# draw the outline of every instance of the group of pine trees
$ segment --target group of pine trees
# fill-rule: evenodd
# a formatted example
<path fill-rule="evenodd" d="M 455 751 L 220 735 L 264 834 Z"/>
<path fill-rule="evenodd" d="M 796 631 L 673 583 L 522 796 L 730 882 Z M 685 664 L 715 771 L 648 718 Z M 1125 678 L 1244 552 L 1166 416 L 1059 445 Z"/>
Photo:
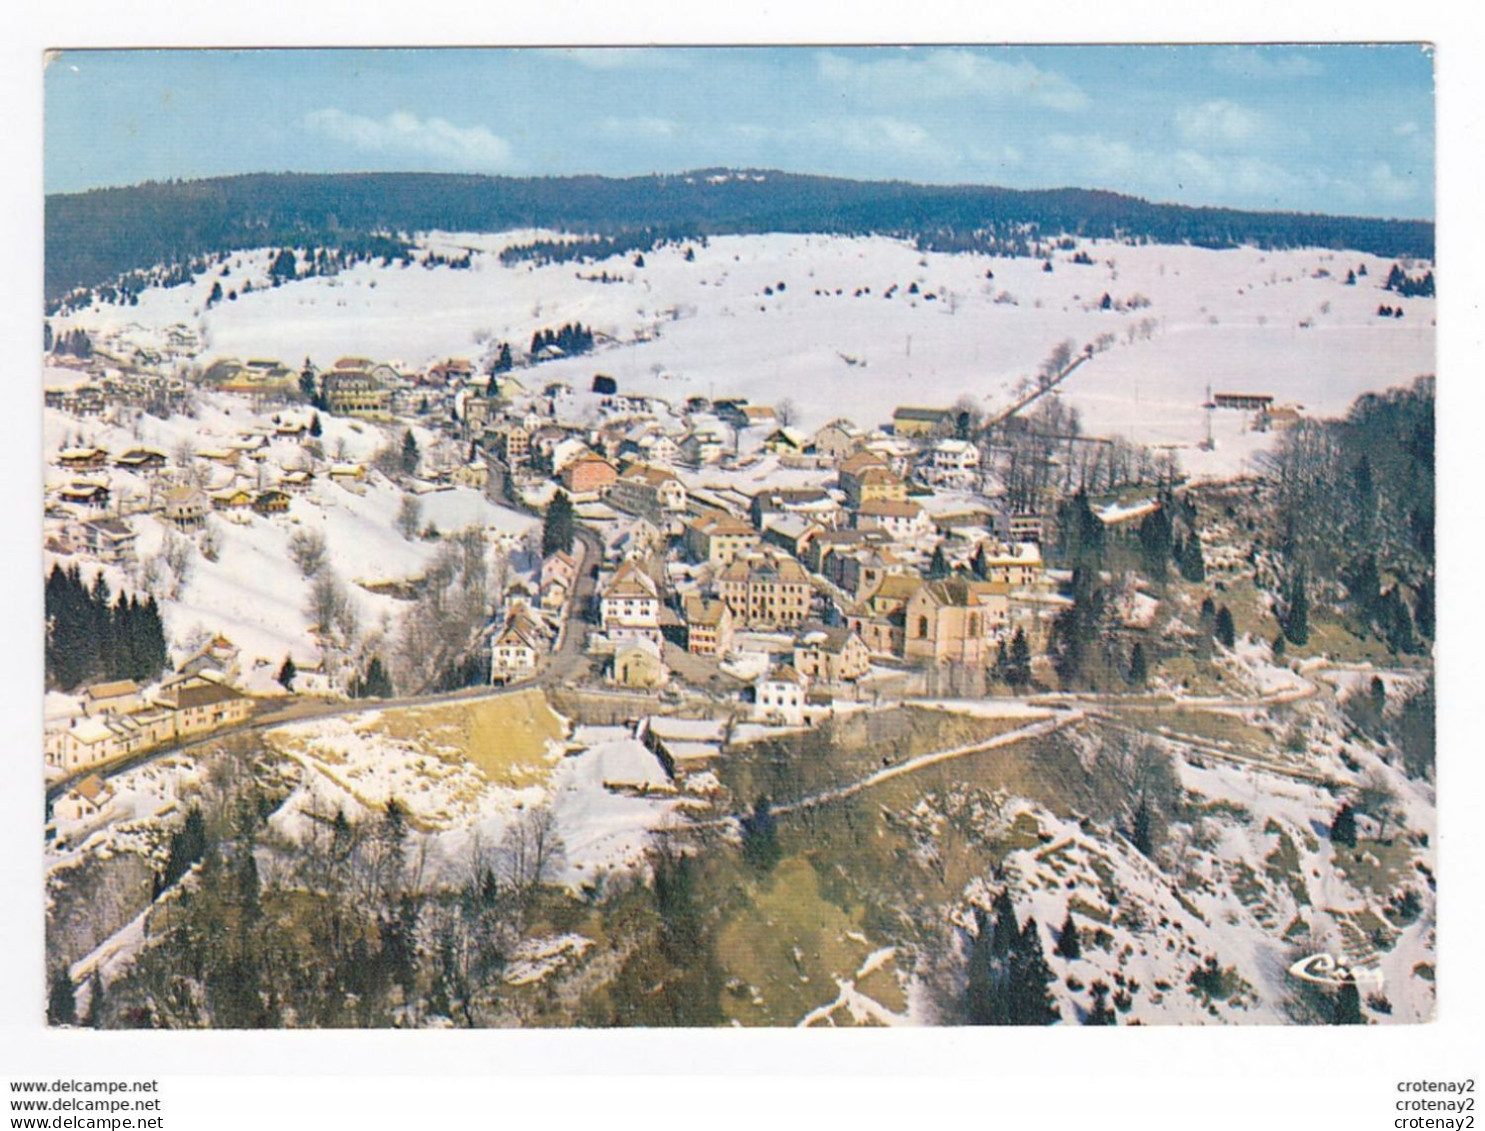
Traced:
<path fill-rule="evenodd" d="M 90 586 L 83 582 L 78 565 L 66 570 L 57 563 L 46 580 L 44 604 L 46 621 L 45 670 L 47 685 L 68 691 L 94 680 L 131 679 L 144 683 L 154 679 L 168 664 L 168 651 L 159 609 L 153 595 L 141 602 L 135 595 L 112 595 L 101 569 Z"/>
<path fill-rule="evenodd" d="M 568 323 L 554 331 L 549 328 L 535 332 L 531 340 L 530 353 L 533 359 L 546 347 L 556 347 L 566 356 L 590 353 L 594 346 L 594 335 L 592 330 L 583 326 L 580 322 Z"/>
<path fill-rule="evenodd" d="M 1036 919 L 1030 917 L 1023 926 L 1018 922 L 1014 905 L 1007 889 L 1000 890 L 989 913 L 978 907 L 975 913 L 976 930 L 970 948 L 963 1006 L 964 1022 L 973 1025 L 1051 1025 L 1060 1019 L 1060 1011 L 1049 989 L 1056 978 L 1046 960 Z"/>
<path fill-rule="evenodd" d="M 93 348 L 91 339 L 86 330 L 79 328 L 64 332 L 59 335 L 54 335 L 49 322 L 44 322 L 43 345 L 46 351 L 54 354 L 71 356 L 84 360 L 92 358 Z"/>
<path fill-rule="evenodd" d="M 1395 292 L 1404 297 L 1435 297 L 1435 283 L 1432 271 L 1428 271 L 1416 278 L 1410 276 L 1397 264 L 1393 264 L 1383 289 Z"/>

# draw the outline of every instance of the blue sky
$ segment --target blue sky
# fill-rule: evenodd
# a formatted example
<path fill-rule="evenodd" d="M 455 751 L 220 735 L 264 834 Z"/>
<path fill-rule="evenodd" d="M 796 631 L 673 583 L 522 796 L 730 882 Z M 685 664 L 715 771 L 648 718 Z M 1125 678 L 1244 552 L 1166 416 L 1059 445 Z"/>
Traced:
<path fill-rule="evenodd" d="M 1129 192 L 1155 201 L 1432 219 L 1435 133 L 1432 57 L 1417 46 L 786 48 L 63 52 L 45 70 L 47 192 L 256 171 L 448 171 L 528 175 L 590 173 L 629 175 L 723 165 L 931 183 L 987 183 L 1019 188 L 1074 186 Z"/>

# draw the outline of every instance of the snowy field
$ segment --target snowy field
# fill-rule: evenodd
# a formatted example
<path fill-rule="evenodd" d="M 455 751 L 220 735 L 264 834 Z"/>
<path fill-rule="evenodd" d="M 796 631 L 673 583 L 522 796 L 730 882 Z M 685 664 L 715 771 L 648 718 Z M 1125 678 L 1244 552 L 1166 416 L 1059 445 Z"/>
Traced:
<path fill-rule="evenodd" d="M 1038 260 L 924 253 L 897 239 L 778 235 L 715 238 L 687 261 L 681 248 L 656 250 L 640 268 L 621 256 L 596 264 L 500 265 L 498 249 L 548 233 L 495 234 L 434 234 L 422 242 L 444 253 L 475 249 L 471 270 L 361 265 L 335 276 L 267 287 L 267 252 L 244 253 L 233 259 L 228 284 L 257 279 L 252 293 L 203 309 L 216 270 L 187 286 L 146 292 L 134 307 L 94 307 L 53 321 L 55 330 L 123 331 L 126 340 L 152 344 L 173 323 L 200 330 L 203 363 L 218 357 L 276 357 L 295 366 L 306 356 L 322 367 L 349 353 L 416 367 L 449 357 L 476 357 L 503 339 L 521 355 L 535 331 L 579 320 L 600 335 L 596 353 L 517 372 L 536 387 L 560 378 L 585 391 L 596 371 L 616 377 L 621 391 L 657 394 L 678 405 L 688 396 L 742 395 L 762 404 L 792 400 L 803 428 L 846 414 L 865 427 L 887 422 L 898 403 L 949 405 L 961 395 L 977 397 L 989 411 L 1009 404 L 1018 381 L 1033 376 L 1056 342 L 1111 342 L 1062 389 L 1088 433 L 1174 447 L 1190 473 L 1240 472 L 1272 437 L 1246 432 L 1249 413 L 1214 413 L 1215 452 L 1201 452 L 1207 391 L 1260 392 L 1317 416 L 1342 413 L 1358 394 L 1400 384 L 1434 370 L 1434 299 L 1402 298 L 1381 289 L 1392 262 L 1369 255 L 1315 250 L 1273 252 L 1083 241 L 1091 266 L 1072 262 L 1073 250 L 1056 252 L 1051 273 Z M 1376 317 L 1382 304 L 1404 308 L 1402 319 Z M 1368 272 L 1346 286 L 1348 270 Z"/>

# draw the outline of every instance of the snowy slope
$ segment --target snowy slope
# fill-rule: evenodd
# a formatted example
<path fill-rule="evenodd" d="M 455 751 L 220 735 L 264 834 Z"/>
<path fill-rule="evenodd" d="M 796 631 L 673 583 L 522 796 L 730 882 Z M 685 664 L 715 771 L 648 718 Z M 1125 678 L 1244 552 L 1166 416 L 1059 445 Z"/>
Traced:
<path fill-rule="evenodd" d="M 1114 342 L 1063 387 L 1089 433 L 1176 446 L 1188 471 L 1211 474 L 1240 470 L 1272 437 L 1245 433 L 1247 415 L 1215 413 L 1216 452 L 1201 452 L 1207 391 L 1261 391 L 1320 415 L 1341 413 L 1359 393 L 1402 383 L 1434 369 L 1434 301 L 1381 290 L 1391 262 L 1367 255 L 1316 250 L 1273 252 L 1084 242 L 1093 265 L 1074 264 L 1071 251 L 1058 252 L 1050 274 L 1035 260 L 924 253 L 891 238 L 776 235 L 716 238 L 687 261 L 678 247 L 647 254 L 644 268 L 618 257 L 599 264 L 500 265 L 495 252 L 534 233 L 434 235 L 425 243 L 441 250 L 480 248 L 469 271 L 361 264 L 337 276 L 266 287 L 267 253 L 243 253 L 233 261 L 231 280 L 260 279 L 253 292 L 203 311 L 213 274 L 188 286 L 145 292 L 137 307 L 95 307 L 55 320 L 57 330 L 77 325 L 147 343 L 176 322 L 201 329 L 204 361 L 218 356 L 308 358 L 323 366 L 348 353 L 419 366 L 450 356 L 478 356 L 490 341 L 508 340 L 520 356 L 535 331 L 578 319 L 602 335 L 595 355 L 549 362 L 529 374 L 536 383 L 560 379 L 586 390 L 595 371 L 615 375 L 622 390 L 658 394 L 678 403 L 688 396 L 744 395 L 763 403 L 792 399 L 806 428 L 846 412 L 864 426 L 884 423 L 897 403 L 947 404 L 968 393 L 993 411 L 1063 338 L 1082 346 L 1110 334 Z M 1406 309 L 1403 320 L 1375 316 L 1383 303 Z M 1346 272 L 1364 266 L 1368 273 L 1347 287 Z M 607 271 L 618 283 L 583 279 Z M 1098 309 L 1106 292 L 1116 309 Z"/>

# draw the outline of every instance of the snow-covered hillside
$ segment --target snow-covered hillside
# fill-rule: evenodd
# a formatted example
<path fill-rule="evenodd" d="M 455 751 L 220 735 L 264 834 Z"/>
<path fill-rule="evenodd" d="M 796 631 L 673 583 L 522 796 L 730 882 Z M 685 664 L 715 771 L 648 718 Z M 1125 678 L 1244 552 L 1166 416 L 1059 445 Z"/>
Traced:
<path fill-rule="evenodd" d="M 1186 470 L 1199 475 L 1239 471 L 1273 436 L 1248 432 L 1248 413 L 1214 412 L 1215 451 L 1201 451 L 1208 391 L 1258 392 L 1318 416 L 1341 414 L 1359 393 L 1401 384 L 1434 369 L 1434 300 L 1383 290 L 1391 262 L 1370 255 L 1319 250 L 1267 252 L 1086 241 L 1057 253 L 1048 272 L 1041 260 L 924 253 L 899 240 L 773 234 L 717 238 L 702 246 L 664 248 L 645 256 L 643 267 L 623 256 L 592 264 L 501 265 L 498 250 L 552 233 L 434 234 L 420 243 L 445 255 L 475 248 L 471 269 L 367 265 L 274 288 L 268 284 L 268 251 L 231 258 L 224 287 L 254 289 L 205 309 L 217 268 L 186 286 L 146 291 L 134 307 L 95 306 L 54 320 L 55 330 L 83 327 L 126 343 L 155 344 L 165 327 L 181 323 L 201 333 L 203 363 L 217 357 L 276 357 L 293 366 L 306 357 L 323 367 L 348 354 L 421 366 L 446 357 L 478 356 L 491 342 L 509 341 L 520 357 L 535 331 L 579 320 L 600 335 L 595 354 L 543 363 L 531 376 L 539 383 L 562 379 L 585 391 L 596 371 L 617 377 L 621 391 L 658 394 L 678 403 L 688 396 L 746 396 L 759 403 L 794 402 L 801 425 L 817 425 L 844 412 L 865 427 L 885 422 L 898 403 L 948 405 L 964 394 L 979 398 L 988 411 L 1009 404 L 1018 381 L 1033 376 L 1056 342 L 1103 346 L 1061 390 L 1089 433 L 1175 447 Z M 1381 305 L 1403 308 L 1404 318 L 1378 317 Z"/>

